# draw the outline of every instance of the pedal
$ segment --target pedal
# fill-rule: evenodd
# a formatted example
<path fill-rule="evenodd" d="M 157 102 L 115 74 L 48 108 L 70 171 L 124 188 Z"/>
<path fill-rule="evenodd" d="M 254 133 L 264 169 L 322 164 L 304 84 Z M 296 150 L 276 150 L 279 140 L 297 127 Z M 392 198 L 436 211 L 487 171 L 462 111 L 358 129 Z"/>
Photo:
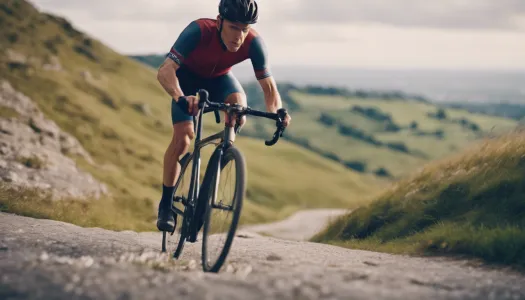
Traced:
<path fill-rule="evenodd" d="M 176 202 L 181 203 L 185 206 L 187 206 L 188 202 L 186 198 L 182 196 L 174 196 L 173 200 L 175 204 Z"/>

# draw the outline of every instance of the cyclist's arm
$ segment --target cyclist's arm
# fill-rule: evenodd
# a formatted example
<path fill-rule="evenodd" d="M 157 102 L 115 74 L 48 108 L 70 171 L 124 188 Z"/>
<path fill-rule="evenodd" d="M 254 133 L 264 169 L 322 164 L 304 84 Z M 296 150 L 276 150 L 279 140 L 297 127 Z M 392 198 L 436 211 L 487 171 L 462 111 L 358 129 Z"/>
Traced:
<path fill-rule="evenodd" d="M 196 47 L 201 37 L 201 30 L 199 24 L 194 21 L 187 26 L 181 33 L 166 56 L 165 60 L 158 70 L 157 79 L 164 89 L 173 99 L 177 101 L 179 97 L 184 95 L 178 81 L 176 74 L 177 69 L 184 63 L 184 61 Z"/>
<path fill-rule="evenodd" d="M 251 60 L 255 75 L 264 93 L 266 107 L 268 112 L 275 112 L 282 107 L 282 103 L 280 95 L 277 89 L 276 83 L 270 71 L 268 64 L 268 57 L 266 47 L 263 40 L 260 36 L 256 36 L 251 42 L 249 55 Z"/>
<path fill-rule="evenodd" d="M 159 82 L 167 93 L 176 101 L 178 100 L 180 96 L 184 96 L 184 95 L 180 87 L 178 79 L 176 75 L 176 71 L 180 66 L 175 62 L 169 58 L 166 58 L 164 62 L 160 67 L 157 74 L 157 78 Z"/>
<path fill-rule="evenodd" d="M 279 108 L 282 108 L 282 101 L 279 93 L 277 87 L 274 77 L 270 76 L 263 79 L 258 80 L 259 83 L 263 91 L 264 95 L 265 103 L 268 112 L 276 113 Z"/>

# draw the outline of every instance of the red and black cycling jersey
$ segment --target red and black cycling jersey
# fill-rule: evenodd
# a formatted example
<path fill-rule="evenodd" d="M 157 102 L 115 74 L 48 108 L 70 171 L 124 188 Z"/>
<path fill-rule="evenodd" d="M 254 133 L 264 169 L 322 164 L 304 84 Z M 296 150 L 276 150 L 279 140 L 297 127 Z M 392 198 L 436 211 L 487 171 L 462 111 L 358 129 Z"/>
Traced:
<path fill-rule="evenodd" d="M 264 43 L 260 35 L 251 27 L 243 44 L 237 52 L 231 52 L 223 48 L 220 38 L 216 19 L 201 18 L 191 22 L 181 33 L 173 45 L 167 56 L 181 66 L 184 66 L 194 73 L 204 78 L 214 78 L 226 74 L 230 71 L 232 66 L 237 64 L 247 59 L 251 60 L 255 75 L 258 80 L 271 76 L 268 64 L 267 51 Z"/>

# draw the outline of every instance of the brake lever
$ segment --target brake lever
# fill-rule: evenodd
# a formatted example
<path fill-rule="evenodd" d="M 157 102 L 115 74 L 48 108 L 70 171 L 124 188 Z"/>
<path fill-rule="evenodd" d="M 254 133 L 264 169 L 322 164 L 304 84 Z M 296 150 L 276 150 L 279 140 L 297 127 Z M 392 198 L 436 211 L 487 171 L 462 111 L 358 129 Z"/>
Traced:
<path fill-rule="evenodd" d="M 283 124 L 285 118 L 287 114 L 287 110 L 284 108 L 282 108 L 277 111 L 278 117 L 276 121 L 276 123 L 277 129 L 273 136 L 272 140 L 268 141 L 264 141 L 267 146 L 271 146 L 275 144 L 276 144 L 279 139 L 283 134 L 286 128 Z"/>
<path fill-rule="evenodd" d="M 265 141 L 265 145 L 268 146 L 272 146 L 276 143 L 279 138 L 279 133 L 278 131 L 274 133 L 273 138 L 273 139 L 269 141 Z"/>
<path fill-rule="evenodd" d="M 283 124 L 279 124 L 277 129 L 274 134 L 272 140 L 266 141 L 265 140 L 265 145 L 270 146 L 272 146 L 276 144 L 280 137 L 282 137 L 283 131 L 284 133 L 285 127 L 281 125 Z"/>

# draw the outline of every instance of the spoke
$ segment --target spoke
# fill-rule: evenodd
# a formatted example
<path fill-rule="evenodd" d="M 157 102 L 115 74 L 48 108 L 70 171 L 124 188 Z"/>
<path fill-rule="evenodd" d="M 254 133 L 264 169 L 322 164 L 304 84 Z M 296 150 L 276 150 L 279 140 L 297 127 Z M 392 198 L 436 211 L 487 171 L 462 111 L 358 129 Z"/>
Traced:
<path fill-rule="evenodd" d="M 217 204 L 215 204 L 211 207 L 218 209 L 229 211 L 233 211 L 233 205 L 224 205 L 222 204 L 222 200 Z"/>
<path fill-rule="evenodd" d="M 232 223 L 234 207 L 233 203 L 234 197 L 233 191 L 235 190 L 235 161 L 230 159 L 220 172 L 215 191 L 215 196 L 211 206 L 212 209 L 210 217 L 208 247 L 208 259 L 211 264 L 214 264 L 219 257 L 225 245 L 228 232 Z"/>

